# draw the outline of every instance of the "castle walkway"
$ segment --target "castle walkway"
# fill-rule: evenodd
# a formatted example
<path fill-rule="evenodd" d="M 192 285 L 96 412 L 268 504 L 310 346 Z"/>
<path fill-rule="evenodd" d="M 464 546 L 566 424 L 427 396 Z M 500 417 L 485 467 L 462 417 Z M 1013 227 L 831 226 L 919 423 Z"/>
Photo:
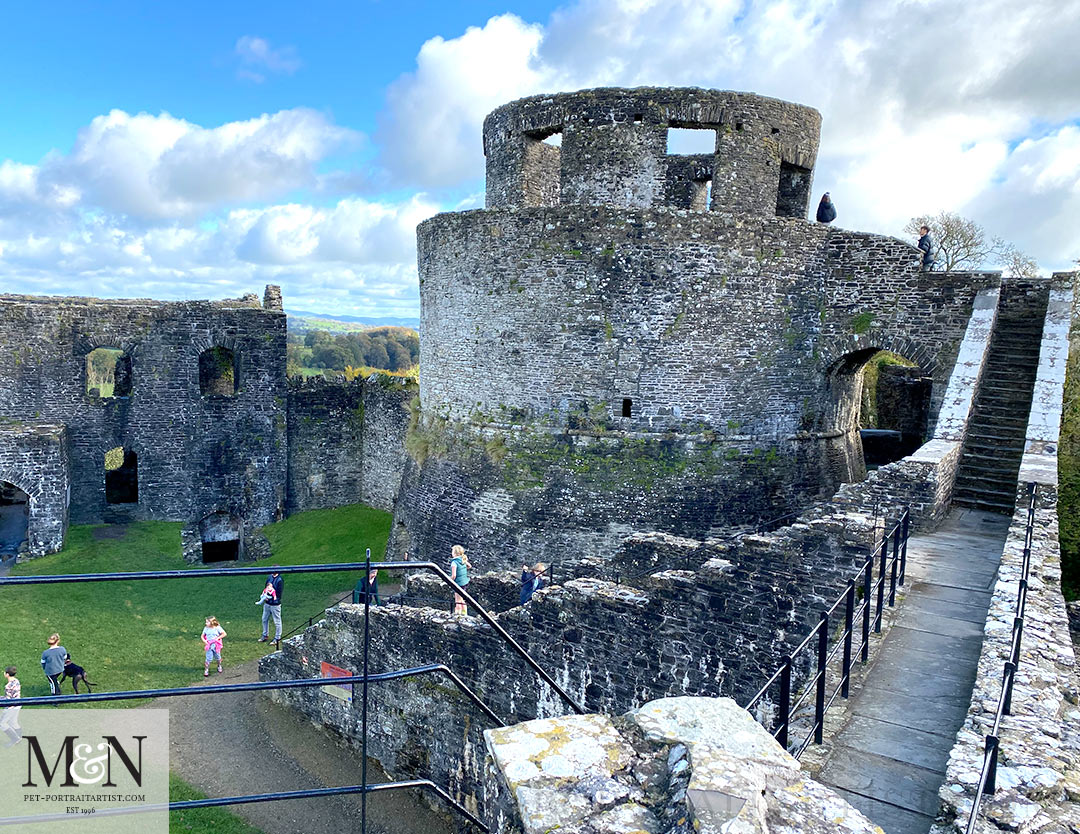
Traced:
<path fill-rule="evenodd" d="M 833 749 L 818 777 L 890 834 L 927 834 L 940 807 L 938 791 L 944 780 L 949 753 L 968 710 L 982 644 L 984 624 L 1010 520 L 1008 516 L 974 510 L 955 509 L 936 533 L 910 537 L 908 569 L 910 588 L 897 619 L 878 650 L 861 689 L 851 695 L 846 722 L 833 739 Z"/>

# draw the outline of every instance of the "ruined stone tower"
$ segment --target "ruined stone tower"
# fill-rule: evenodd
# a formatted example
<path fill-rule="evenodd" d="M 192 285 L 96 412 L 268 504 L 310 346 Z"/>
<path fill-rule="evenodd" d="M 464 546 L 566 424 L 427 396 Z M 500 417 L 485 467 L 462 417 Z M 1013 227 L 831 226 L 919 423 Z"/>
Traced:
<path fill-rule="evenodd" d="M 397 504 L 391 550 L 442 560 L 455 542 L 472 548 L 487 568 L 528 561 L 603 556 L 631 531 L 660 530 L 699 538 L 718 528 L 775 517 L 862 475 L 857 403 L 862 364 L 880 348 L 911 358 L 934 383 L 930 419 L 933 423 L 981 277 L 920 274 L 916 249 L 902 241 L 807 222 L 821 117 L 814 109 L 755 95 L 694 89 L 642 88 L 630 90 L 605 89 L 523 99 L 495 110 L 484 122 L 488 206 L 483 210 L 439 215 L 418 227 L 422 343 L 421 394 L 408 444 L 412 456 Z M 716 137 L 712 154 L 674 155 L 666 151 L 670 129 L 704 130 Z"/>

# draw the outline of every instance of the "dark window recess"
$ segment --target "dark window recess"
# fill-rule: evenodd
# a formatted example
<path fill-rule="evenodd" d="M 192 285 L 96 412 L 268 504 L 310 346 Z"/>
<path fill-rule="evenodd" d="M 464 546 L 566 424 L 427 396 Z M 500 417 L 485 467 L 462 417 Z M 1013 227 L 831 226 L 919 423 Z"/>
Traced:
<path fill-rule="evenodd" d="M 238 539 L 218 541 L 203 541 L 202 546 L 202 562 L 211 563 L 227 561 L 236 561 L 239 557 L 240 543 Z"/>
<path fill-rule="evenodd" d="M 235 354 L 229 349 L 222 347 L 213 347 L 201 352 L 199 359 L 199 371 L 200 391 L 203 396 L 234 396 L 238 389 L 238 377 Z"/>
<path fill-rule="evenodd" d="M 627 417 L 627 418 L 632 416 L 632 398 L 624 398 L 622 401 L 622 417 Z"/>
<path fill-rule="evenodd" d="M 811 183 L 811 173 L 809 169 L 785 162 L 781 162 L 776 208 L 776 216 L 806 218 L 809 201 L 809 191 Z"/>
<path fill-rule="evenodd" d="M 18 554 L 28 537 L 28 523 L 29 497 L 26 492 L 7 482 L 0 482 L 0 556 L 5 557 Z"/>
<path fill-rule="evenodd" d="M 118 447 L 105 452 L 105 495 L 107 504 L 130 504 L 138 502 L 138 477 L 137 456 L 135 452 Z"/>
<path fill-rule="evenodd" d="M 114 348 L 96 348 L 86 355 L 86 390 L 89 395 L 102 398 L 122 398 L 130 396 L 132 387 L 131 358 L 122 351 Z"/>

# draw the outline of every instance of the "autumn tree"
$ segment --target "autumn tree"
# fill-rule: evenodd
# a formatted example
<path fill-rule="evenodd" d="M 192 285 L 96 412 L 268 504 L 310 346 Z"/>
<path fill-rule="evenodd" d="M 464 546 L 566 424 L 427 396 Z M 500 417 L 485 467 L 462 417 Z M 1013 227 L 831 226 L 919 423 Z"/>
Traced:
<path fill-rule="evenodd" d="M 905 225 L 904 232 L 917 236 L 923 226 L 929 227 L 936 249 L 935 267 L 945 272 L 982 269 L 996 265 L 1001 266 L 1009 277 L 1029 278 L 1038 276 L 1037 262 L 1000 237 L 989 237 L 980 224 L 953 212 L 943 211 L 934 216 L 926 215 L 913 218 Z"/>

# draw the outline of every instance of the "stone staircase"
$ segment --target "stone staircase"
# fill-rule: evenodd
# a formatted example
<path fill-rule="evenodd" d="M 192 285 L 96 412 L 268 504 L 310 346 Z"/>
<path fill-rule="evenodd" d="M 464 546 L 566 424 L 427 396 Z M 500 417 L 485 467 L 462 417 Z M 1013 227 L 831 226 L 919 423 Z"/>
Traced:
<path fill-rule="evenodd" d="M 1024 446 L 1048 297 L 1048 287 L 1042 282 L 1003 283 L 999 311 L 987 361 L 978 389 L 953 495 L 953 504 L 996 512 L 1012 513 L 1015 500 L 1017 478 Z"/>

